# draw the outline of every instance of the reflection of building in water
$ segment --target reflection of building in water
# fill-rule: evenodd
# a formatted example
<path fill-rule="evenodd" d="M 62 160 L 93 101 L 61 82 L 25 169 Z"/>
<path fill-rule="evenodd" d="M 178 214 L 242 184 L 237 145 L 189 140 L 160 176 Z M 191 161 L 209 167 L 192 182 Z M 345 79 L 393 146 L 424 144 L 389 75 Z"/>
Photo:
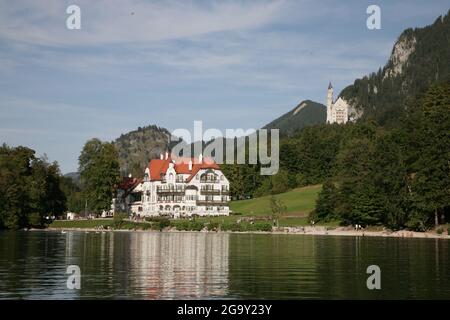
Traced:
<path fill-rule="evenodd" d="M 130 272 L 136 272 L 136 275 L 129 275 L 136 282 L 135 286 L 139 286 L 144 298 L 154 299 L 159 298 L 196 298 L 222 296 L 226 295 L 228 283 L 228 268 L 229 234 L 182 233 L 132 233 L 130 241 L 130 253 L 131 265 Z"/>

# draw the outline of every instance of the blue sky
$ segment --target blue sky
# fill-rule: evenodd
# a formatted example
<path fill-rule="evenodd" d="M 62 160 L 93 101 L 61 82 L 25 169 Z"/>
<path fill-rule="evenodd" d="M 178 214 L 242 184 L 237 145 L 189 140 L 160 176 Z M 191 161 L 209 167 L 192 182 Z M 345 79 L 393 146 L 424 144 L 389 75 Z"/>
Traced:
<path fill-rule="evenodd" d="M 258 128 L 291 109 L 302 100 L 309 99 L 325 103 L 327 84 L 331 80 L 337 93 L 357 78 L 376 70 L 386 62 L 396 39 L 405 28 L 426 26 L 450 8 L 448 1 L 236 1 L 147 1 L 131 0 L 63 1 L 40 0 L 14 1 L 0 0 L 0 141 L 13 146 L 24 145 L 35 149 L 38 155 L 47 154 L 50 161 L 58 161 L 63 173 L 76 170 L 79 153 L 86 140 L 95 137 L 109 141 L 139 126 L 154 124 L 173 130 L 177 128 L 193 129 L 193 120 L 202 120 L 204 128 Z M 67 30 L 66 25 L 66 7 L 75 3 L 81 7 L 81 30 Z M 381 30 L 368 30 L 366 26 L 366 7 L 374 3 L 381 7 Z"/>

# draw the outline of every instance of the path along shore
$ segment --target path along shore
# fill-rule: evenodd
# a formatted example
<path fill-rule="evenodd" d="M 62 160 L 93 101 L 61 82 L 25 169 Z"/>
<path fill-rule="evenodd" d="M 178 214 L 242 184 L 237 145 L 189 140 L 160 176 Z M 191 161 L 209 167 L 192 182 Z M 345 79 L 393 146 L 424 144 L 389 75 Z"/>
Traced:
<path fill-rule="evenodd" d="M 439 235 L 435 232 L 418 232 L 401 230 L 403 231 L 388 231 L 390 230 L 377 231 L 355 230 L 350 227 L 338 227 L 334 229 L 330 229 L 326 227 L 316 226 L 306 226 L 304 227 L 285 227 L 275 228 L 272 232 L 256 231 L 235 232 L 229 231 L 180 231 L 173 228 L 162 230 L 164 231 L 150 230 L 135 230 L 131 229 L 101 230 L 93 228 L 55 228 L 37 229 L 35 230 L 58 231 L 69 231 L 102 232 L 109 232 L 113 231 L 120 232 L 179 232 L 189 233 L 196 232 L 227 233 L 250 234 L 279 234 L 302 235 L 336 236 L 346 236 L 369 237 L 389 237 L 400 238 L 445 239 L 449 240 L 450 236 L 444 233 Z"/>

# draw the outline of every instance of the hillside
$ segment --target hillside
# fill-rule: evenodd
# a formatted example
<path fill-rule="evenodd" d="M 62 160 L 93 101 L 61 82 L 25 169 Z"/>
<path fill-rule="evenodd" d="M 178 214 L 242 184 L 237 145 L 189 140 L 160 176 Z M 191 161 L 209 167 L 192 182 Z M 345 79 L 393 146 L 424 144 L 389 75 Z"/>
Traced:
<path fill-rule="evenodd" d="M 79 172 L 70 172 L 66 174 L 65 173 L 64 177 L 69 178 L 77 185 L 80 185 L 80 176 Z"/>
<path fill-rule="evenodd" d="M 114 141 L 119 153 L 119 162 L 122 174 L 125 175 L 131 174 L 138 177 L 143 175 L 144 169 L 150 159 L 159 158 L 160 154 L 165 152 L 168 147 L 170 139 L 170 132 L 166 129 L 152 125 L 135 130 L 122 135 Z"/>
<path fill-rule="evenodd" d="M 282 136 L 290 136 L 298 130 L 310 125 L 325 123 L 326 119 L 326 106 L 322 104 L 309 100 L 305 100 L 298 104 L 295 108 L 276 119 L 263 127 L 263 129 L 279 129 Z"/>
<path fill-rule="evenodd" d="M 351 104 L 354 108 L 362 113 L 364 118 L 375 119 L 381 124 L 396 124 L 398 117 L 403 111 L 402 106 L 414 97 L 423 93 L 432 83 L 450 81 L 450 10 L 446 16 L 439 17 L 432 25 L 421 28 L 407 29 L 400 36 L 394 46 L 389 60 L 385 66 L 377 71 L 360 79 L 356 79 L 354 84 L 343 89 L 339 95 Z"/>
<path fill-rule="evenodd" d="M 287 208 L 286 216 L 306 217 L 315 207 L 315 203 L 317 196 L 321 189 L 321 185 L 314 185 L 295 189 L 275 196 L 280 199 Z M 245 216 L 259 216 L 263 215 L 267 216 L 272 214 L 270 207 L 270 195 L 247 200 L 232 201 L 229 206 L 233 212 L 238 212 Z"/>

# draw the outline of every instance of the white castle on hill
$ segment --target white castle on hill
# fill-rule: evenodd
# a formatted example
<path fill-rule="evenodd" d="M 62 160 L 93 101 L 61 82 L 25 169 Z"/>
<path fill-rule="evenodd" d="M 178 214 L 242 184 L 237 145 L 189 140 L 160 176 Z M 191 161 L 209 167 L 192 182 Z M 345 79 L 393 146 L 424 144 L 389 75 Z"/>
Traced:
<path fill-rule="evenodd" d="M 333 88 L 330 81 L 329 85 L 327 97 L 327 118 L 326 122 L 331 124 L 334 123 L 342 124 L 347 122 L 349 119 L 349 106 L 347 102 L 340 97 L 333 103 Z"/>
<path fill-rule="evenodd" d="M 216 163 L 211 159 L 200 156 L 196 158 L 173 158 L 167 151 L 164 158 L 163 154 L 159 159 L 152 159 L 145 171 L 144 179 L 140 179 L 129 177 L 124 179 L 117 191 L 117 195 L 112 204 L 112 212 L 125 212 L 141 217 L 149 216 L 188 217 L 193 215 L 204 216 L 210 216 L 229 215 L 229 182 Z"/>

